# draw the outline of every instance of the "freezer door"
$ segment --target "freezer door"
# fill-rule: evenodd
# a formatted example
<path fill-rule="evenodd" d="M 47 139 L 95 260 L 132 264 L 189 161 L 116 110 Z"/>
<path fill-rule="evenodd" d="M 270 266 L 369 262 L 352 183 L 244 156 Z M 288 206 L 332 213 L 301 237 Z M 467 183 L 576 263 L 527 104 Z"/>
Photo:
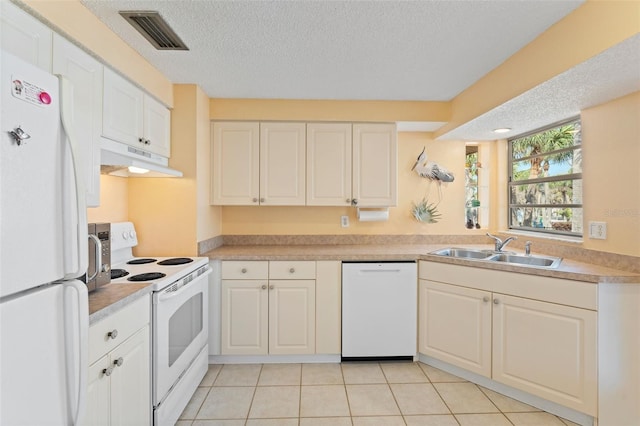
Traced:
<path fill-rule="evenodd" d="M 69 272 L 78 272 L 77 276 L 83 274 L 77 241 L 81 240 L 78 229 L 84 230 L 84 252 L 86 252 L 86 223 L 80 224 L 83 219 L 78 212 L 86 212 L 86 208 L 79 209 L 75 193 L 76 184 L 71 153 L 60 124 L 60 106 L 59 83 L 57 78 L 7 53 L 2 51 L 0 81 L 0 270 L 0 297 L 16 293 L 43 284 L 70 277 Z"/>
<path fill-rule="evenodd" d="M 78 406 L 84 403 L 84 395 L 80 390 L 86 386 L 86 328 L 88 328 L 87 293 L 83 283 L 76 281 L 62 284 L 50 285 L 22 293 L 20 297 L 10 297 L 0 302 L 0 377 L 0 425 L 72 425 L 78 414 Z"/>

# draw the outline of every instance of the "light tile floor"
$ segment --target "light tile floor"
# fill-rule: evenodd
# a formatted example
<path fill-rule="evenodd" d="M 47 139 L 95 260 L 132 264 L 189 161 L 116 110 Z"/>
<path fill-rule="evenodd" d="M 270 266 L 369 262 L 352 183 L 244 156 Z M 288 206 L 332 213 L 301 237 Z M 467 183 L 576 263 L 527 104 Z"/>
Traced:
<path fill-rule="evenodd" d="M 399 426 L 575 426 L 576 424 L 540 410 L 422 363 L 346 363 L 342 364 L 302 364 L 210 365 L 208 372 L 178 421 L 177 426 Z"/>

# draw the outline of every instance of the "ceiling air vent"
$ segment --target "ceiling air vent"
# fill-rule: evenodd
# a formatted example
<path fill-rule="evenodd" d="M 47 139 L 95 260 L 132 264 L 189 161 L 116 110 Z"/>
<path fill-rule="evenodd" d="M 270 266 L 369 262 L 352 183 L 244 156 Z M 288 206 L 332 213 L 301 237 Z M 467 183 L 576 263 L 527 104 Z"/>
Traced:
<path fill-rule="evenodd" d="M 188 48 L 171 28 L 163 19 L 157 11 L 120 11 L 119 13 L 158 50 L 189 50 Z"/>

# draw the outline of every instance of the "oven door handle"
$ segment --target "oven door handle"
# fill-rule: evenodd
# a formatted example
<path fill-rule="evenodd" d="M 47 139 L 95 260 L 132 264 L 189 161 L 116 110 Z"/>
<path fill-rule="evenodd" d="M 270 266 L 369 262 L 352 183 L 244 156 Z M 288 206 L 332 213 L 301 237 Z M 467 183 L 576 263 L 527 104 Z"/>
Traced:
<path fill-rule="evenodd" d="M 208 276 L 212 272 L 211 268 L 207 267 L 205 272 L 204 272 L 196 278 L 187 284 L 174 291 L 167 292 L 166 289 L 160 291 L 157 300 L 161 302 L 180 296 L 184 292 L 188 290 L 195 284 L 199 282 L 201 278 Z M 171 285 L 167 287 L 168 289 Z"/>

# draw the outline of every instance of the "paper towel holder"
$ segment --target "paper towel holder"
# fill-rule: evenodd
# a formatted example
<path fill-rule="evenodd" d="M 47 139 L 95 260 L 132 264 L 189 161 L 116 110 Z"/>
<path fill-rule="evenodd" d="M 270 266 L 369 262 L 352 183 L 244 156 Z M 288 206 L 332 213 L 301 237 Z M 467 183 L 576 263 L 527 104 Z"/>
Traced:
<path fill-rule="evenodd" d="M 389 207 L 383 208 L 363 208 L 357 207 L 357 219 L 360 221 L 387 221 L 389 217 Z"/>

